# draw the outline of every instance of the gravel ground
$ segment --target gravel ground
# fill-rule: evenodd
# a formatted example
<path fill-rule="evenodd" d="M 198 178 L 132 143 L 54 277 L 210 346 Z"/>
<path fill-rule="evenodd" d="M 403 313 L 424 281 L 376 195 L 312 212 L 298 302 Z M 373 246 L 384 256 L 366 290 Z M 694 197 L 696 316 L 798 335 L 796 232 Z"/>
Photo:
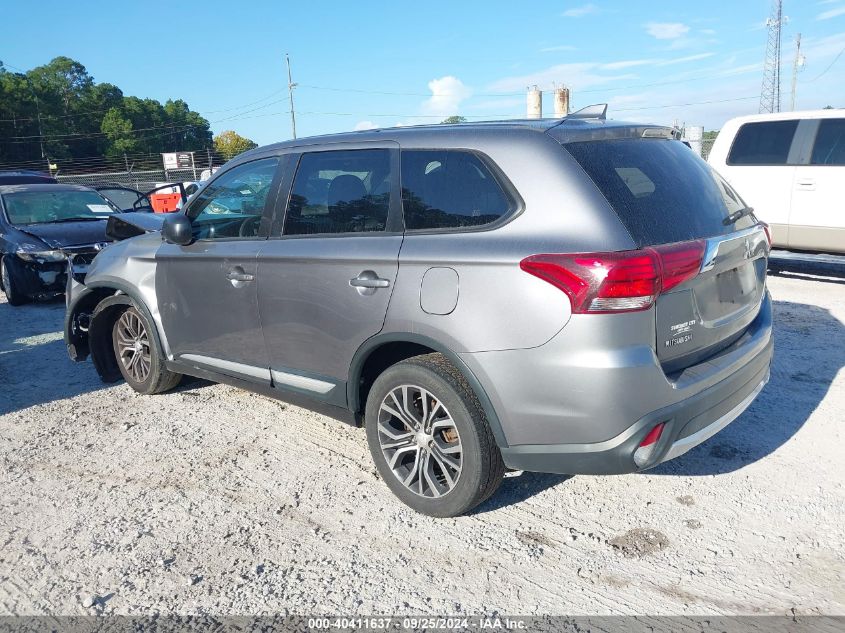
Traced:
<path fill-rule="evenodd" d="M 103 386 L 90 364 L 74 365 L 66 356 L 60 332 L 65 306 L 55 303 L 13 308 L 0 302 L 0 614 L 172 613 L 187 614 L 403 614 L 407 613 L 636 614 L 845 614 L 845 469 L 843 465 L 845 406 L 845 282 L 782 276 L 769 279 L 776 306 L 776 354 L 771 383 L 742 418 L 693 452 L 646 474 L 606 477 L 525 474 L 507 478 L 497 496 L 466 518 L 438 520 L 415 514 L 392 497 L 371 466 L 363 432 L 295 407 L 224 386 L 193 381 L 164 396 L 140 397 L 123 384 Z"/>

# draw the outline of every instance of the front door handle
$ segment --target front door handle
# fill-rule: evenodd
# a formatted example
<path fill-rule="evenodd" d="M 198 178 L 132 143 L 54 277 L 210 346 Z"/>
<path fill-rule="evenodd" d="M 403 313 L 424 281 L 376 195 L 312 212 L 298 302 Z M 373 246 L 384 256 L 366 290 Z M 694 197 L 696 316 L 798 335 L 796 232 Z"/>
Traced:
<path fill-rule="evenodd" d="M 390 286 L 390 280 L 381 278 L 372 270 L 366 270 L 361 272 L 358 276 L 349 281 L 349 285 L 357 289 L 360 294 L 365 295 L 373 294 L 378 288 L 386 288 Z"/>
<path fill-rule="evenodd" d="M 799 189 L 808 190 L 815 190 L 815 180 L 807 178 L 808 179 L 800 179 L 796 181 L 796 184 Z"/>

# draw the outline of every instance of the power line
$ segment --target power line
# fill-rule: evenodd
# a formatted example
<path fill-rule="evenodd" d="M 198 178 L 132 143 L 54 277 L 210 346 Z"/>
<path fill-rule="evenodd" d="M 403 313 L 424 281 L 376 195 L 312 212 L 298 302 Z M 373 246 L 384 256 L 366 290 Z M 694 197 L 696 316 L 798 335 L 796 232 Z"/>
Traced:
<path fill-rule="evenodd" d="M 824 71 L 814 78 L 801 83 L 810 83 L 815 81 L 819 79 L 827 73 L 836 63 L 845 51 L 844 47 L 827 67 Z"/>

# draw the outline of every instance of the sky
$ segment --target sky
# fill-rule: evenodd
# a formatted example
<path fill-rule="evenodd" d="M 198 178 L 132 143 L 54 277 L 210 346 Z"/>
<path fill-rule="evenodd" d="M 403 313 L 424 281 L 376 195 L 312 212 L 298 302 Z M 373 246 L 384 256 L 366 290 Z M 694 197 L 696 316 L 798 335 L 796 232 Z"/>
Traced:
<path fill-rule="evenodd" d="M 701 125 L 716 130 L 729 118 L 758 111 L 771 0 L 652 1 L 647 3 L 616 0 L 506 2 L 465 0 L 415 2 L 391 1 L 227 1 L 63 2 L 40 0 L 36 17 L 31 2 L 3 0 L 4 33 L 0 43 L 0 58 L 11 70 L 30 69 L 63 54 L 82 63 L 97 82 L 112 82 L 129 95 L 159 99 L 180 98 L 208 119 L 215 134 L 230 128 L 262 145 L 291 137 L 285 54 L 290 53 L 298 137 L 357 129 L 438 122 L 451 114 L 477 120 L 525 117 L 527 87 L 535 84 L 544 90 L 544 116 L 551 116 L 553 85 L 570 87 L 573 110 L 594 103 L 609 103 L 609 118 L 667 124 Z M 796 110 L 845 105 L 845 0 L 784 0 L 782 109 L 789 109 L 796 34 L 801 33 L 805 62 L 798 74 Z"/>

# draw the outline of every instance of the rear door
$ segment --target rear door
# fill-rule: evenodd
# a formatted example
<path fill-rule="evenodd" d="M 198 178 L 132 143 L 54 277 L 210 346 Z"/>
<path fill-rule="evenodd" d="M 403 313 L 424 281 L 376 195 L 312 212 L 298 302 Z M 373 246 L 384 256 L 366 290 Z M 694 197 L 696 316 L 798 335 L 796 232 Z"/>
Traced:
<path fill-rule="evenodd" d="M 341 406 L 346 404 L 345 386 L 352 357 L 362 343 L 382 329 L 398 268 L 398 257 L 403 238 L 398 180 L 398 147 L 393 144 L 337 146 L 300 155 L 289 195 L 278 210 L 271 236 L 258 258 L 258 300 L 274 387 L 291 390 Z"/>
<path fill-rule="evenodd" d="M 772 227 L 774 243 L 786 247 L 788 243 L 790 202 L 792 195 L 792 185 L 798 160 L 799 145 L 794 142 L 799 125 L 799 120 L 788 120 L 751 122 L 741 125 L 733 141 L 727 157 L 727 167 L 724 174 L 730 184 L 755 211 L 755 215 Z"/>
<path fill-rule="evenodd" d="M 660 247 L 668 273 L 673 261 L 688 260 L 689 253 L 697 250 L 702 254 L 697 275 L 657 297 L 655 317 L 655 349 L 667 372 L 689 366 L 725 347 L 741 335 L 757 315 L 764 294 L 768 249 L 765 233 L 752 214 L 737 217 L 747 206 L 734 189 L 692 151 L 678 141 L 650 139 L 625 139 L 621 140 L 575 142 L 564 144 L 602 192 L 640 248 Z"/>
<path fill-rule="evenodd" d="M 806 153 L 810 157 L 795 169 L 790 217 L 789 247 L 797 249 L 845 252 L 845 180 L 845 117 L 807 121 L 812 127 L 808 144 L 812 149 Z"/>

